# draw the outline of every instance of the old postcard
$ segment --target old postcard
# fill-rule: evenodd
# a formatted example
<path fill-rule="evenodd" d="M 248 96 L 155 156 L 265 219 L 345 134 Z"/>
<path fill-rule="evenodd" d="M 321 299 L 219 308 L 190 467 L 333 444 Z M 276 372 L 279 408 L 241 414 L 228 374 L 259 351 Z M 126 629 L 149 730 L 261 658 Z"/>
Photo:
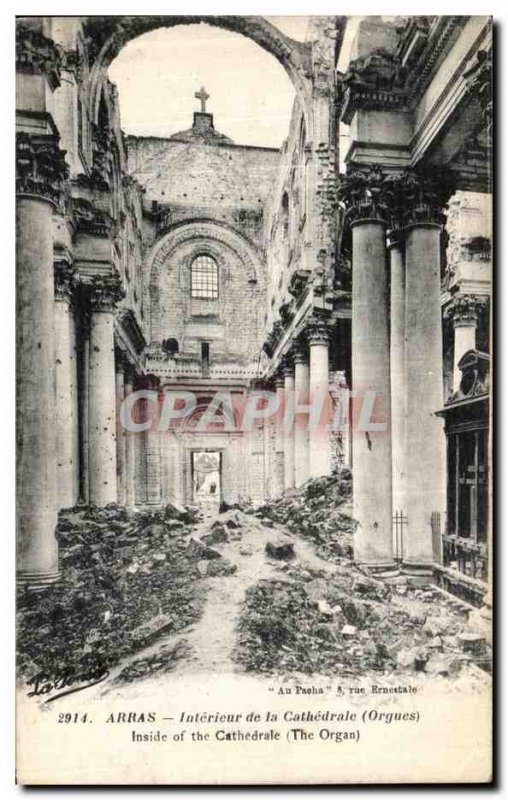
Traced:
<path fill-rule="evenodd" d="M 492 19 L 486 16 L 53 16 L 16 18 L 17 485 L 17 779 L 19 784 L 281 784 L 484 783 L 492 781 L 492 575 L 490 371 L 492 208 Z"/>

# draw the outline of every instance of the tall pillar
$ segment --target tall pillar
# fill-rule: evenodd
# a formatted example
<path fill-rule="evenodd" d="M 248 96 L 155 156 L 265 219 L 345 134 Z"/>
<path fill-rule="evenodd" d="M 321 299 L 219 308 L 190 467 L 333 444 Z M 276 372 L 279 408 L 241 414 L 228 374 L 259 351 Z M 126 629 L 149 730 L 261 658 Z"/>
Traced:
<path fill-rule="evenodd" d="M 440 256 L 441 223 L 430 221 L 416 221 L 406 229 L 406 296 L 407 440 L 407 503 L 408 515 L 407 534 L 404 541 L 404 562 L 409 572 L 428 572 L 437 554 L 433 554 L 433 541 L 431 518 L 433 512 L 445 513 L 445 439 L 442 419 L 434 415 L 443 405 L 443 380 Z M 438 214 L 427 213 L 427 220 L 439 219 Z"/>
<path fill-rule="evenodd" d="M 89 378 L 89 429 L 88 433 L 89 455 L 89 500 L 91 504 L 101 506 L 117 502 L 116 469 L 116 399 L 114 329 L 115 319 L 115 307 L 122 294 L 119 281 L 116 276 L 106 276 L 102 278 L 96 278 L 90 288 L 90 335 Z"/>
<path fill-rule="evenodd" d="M 83 315 L 81 329 L 82 340 L 81 345 L 81 349 L 82 356 L 80 369 L 81 391 L 80 405 L 81 461 L 81 488 L 82 500 L 85 504 L 89 504 L 90 500 L 89 457 L 89 376 L 90 354 L 90 316 L 88 312 Z"/>
<path fill-rule="evenodd" d="M 117 349 L 115 360 L 116 414 L 116 471 L 117 493 L 117 503 L 121 505 L 126 505 L 126 440 L 125 431 L 121 423 L 120 416 L 120 412 L 122 404 L 125 398 L 125 380 L 124 376 L 125 358 Z"/>
<path fill-rule="evenodd" d="M 17 571 L 20 582 L 35 586 L 48 584 L 58 579 L 58 549 L 55 533 L 57 513 L 55 394 L 55 317 L 52 218 L 53 204 L 66 169 L 55 137 L 18 134 L 16 145 L 17 166 L 16 183 L 16 337 L 17 359 L 16 382 L 16 428 L 17 450 L 16 468 L 17 534 Z"/>
<path fill-rule="evenodd" d="M 285 485 L 284 476 L 284 429 L 283 425 L 284 417 L 284 376 L 280 374 L 275 377 L 275 382 L 277 401 L 276 427 L 275 440 L 275 476 L 274 497 L 280 496 L 284 490 Z"/>
<path fill-rule="evenodd" d="M 57 456 L 56 466 L 57 470 L 57 498 L 58 508 L 67 508 L 76 504 L 78 493 L 78 466 L 76 458 L 77 410 L 77 394 L 76 390 L 77 374 L 75 344 L 76 339 L 75 322 L 72 306 L 73 287 L 72 282 L 72 270 L 66 265 L 56 267 L 55 274 L 55 364 L 56 412 L 58 423 L 56 430 Z"/>
<path fill-rule="evenodd" d="M 353 281 L 352 316 L 352 387 L 355 394 L 353 404 L 356 412 L 353 416 L 353 514 L 357 524 L 354 543 L 355 560 L 377 570 L 393 567 L 392 506 L 392 462 L 390 408 L 390 351 L 388 297 L 388 276 L 386 246 L 386 225 L 374 202 L 352 224 L 352 259 Z"/>
<path fill-rule="evenodd" d="M 307 406 L 309 402 L 309 367 L 306 347 L 300 345 L 294 350 L 295 378 L 295 410 L 294 433 L 295 455 L 295 486 L 299 487 L 309 479 L 309 413 L 296 413 L 298 406 L 303 405 Z"/>
<path fill-rule="evenodd" d="M 136 437 L 141 435 L 131 431 L 124 431 L 125 451 L 125 505 L 132 508 L 135 504 L 135 471 L 136 449 Z M 124 380 L 124 394 L 126 398 L 133 392 L 133 371 L 128 366 L 125 371 Z"/>
<path fill-rule="evenodd" d="M 406 372 L 405 349 L 405 264 L 404 239 L 402 233 L 391 230 L 389 247 L 390 269 L 390 356 L 391 404 L 392 462 L 392 475 L 393 513 L 407 514 L 405 491 L 406 422 Z M 401 542 L 395 544 L 397 552 L 401 554 Z"/>
<path fill-rule="evenodd" d="M 291 414 L 285 415 L 284 420 L 284 489 L 294 488 L 295 482 L 295 461 L 294 438 L 294 420 Z M 294 398 L 295 381 L 294 380 L 294 368 L 292 362 L 287 360 L 283 367 L 284 385 L 284 405 L 285 409 L 290 408 Z"/>
<path fill-rule="evenodd" d="M 307 331 L 309 346 L 309 400 L 312 407 L 320 409 L 319 420 L 317 414 L 311 414 L 309 421 L 309 477 L 317 477 L 331 474 L 331 456 L 330 433 L 327 426 L 331 421 L 329 387 L 329 343 L 330 335 L 328 323 L 318 320 L 310 325 Z"/>
<path fill-rule="evenodd" d="M 145 431 L 146 482 L 146 500 L 148 504 L 159 504 L 162 500 L 162 476 L 161 453 L 161 438 L 167 434 L 162 433 L 158 431 L 159 411 L 159 403 L 155 404 L 147 401 L 146 406 L 146 419 L 150 419 L 151 423 L 151 427 Z M 149 383 L 150 390 L 155 391 L 159 391 L 159 384 L 158 379 L 153 378 Z"/>

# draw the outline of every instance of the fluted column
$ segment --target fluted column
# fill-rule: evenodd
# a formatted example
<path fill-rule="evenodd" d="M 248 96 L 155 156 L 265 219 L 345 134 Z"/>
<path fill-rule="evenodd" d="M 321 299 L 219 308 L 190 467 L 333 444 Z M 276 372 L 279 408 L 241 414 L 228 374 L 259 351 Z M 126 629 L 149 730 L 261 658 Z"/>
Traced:
<path fill-rule="evenodd" d="M 298 413 L 298 406 L 307 406 L 309 402 L 309 367 L 307 349 L 303 344 L 299 344 L 294 350 L 295 400 L 294 442 L 295 446 L 295 486 L 299 487 L 309 479 L 309 412 Z"/>
<path fill-rule="evenodd" d="M 16 428 L 17 450 L 16 474 L 17 528 L 17 571 L 20 582 L 36 586 L 50 583 L 58 579 L 58 550 L 55 534 L 57 511 L 55 396 L 55 314 L 52 223 L 53 206 L 66 171 L 56 138 L 51 136 L 31 136 L 19 134 L 16 145 L 16 337 L 17 359 L 16 382 Z"/>
<path fill-rule="evenodd" d="M 136 449 L 136 437 L 141 435 L 130 431 L 124 431 L 125 449 L 125 504 L 129 507 L 135 506 L 135 471 Z M 133 382 L 134 378 L 132 368 L 126 367 L 124 378 L 124 395 L 126 399 L 133 391 Z"/>
<path fill-rule="evenodd" d="M 117 491 L 117 503 L 124 506 L 126 502 L 126 441 L 125 432 L 120 420 L 120 412 L 125 396 L 125 379 L 124 375 L 125 361 L 123 354 L 117 351 L 115 357 L 115 367 L 116 371 L 115 376 L 116 398 L 116 469 Z"/>
<path fill-rule="evenodd" d="M 284 477 L 284 429 L 283 425 L 284 417 L 284 375 L 278 374 L 275 379 L 277 402 L 275 445 L 275 480 L 274 495 L 277 497 L 283 492 L 285 484 Z"/>
<path fill-rule="evenodd" d="M 74 314 L 72 306 L 73 287 L 72 282 L 72 270 L 66 265 L 59 265 L 55 270 L 55 351 L 56 372 L 55 376 L 57 425 L 56 429 L 57 449 L 57 499 L 59 508 L 71 507 L 78 501 L 78 466 L 76 440 L 77 436 L 77 377 L 76 354 L 76 335 Z"/>
<path fill-rule="evenodd" d="M 116 304 L 122 295 L 119 280 L 114 276 L 107 276 L 103 278 L 96 278 L 90 289 L 90 339 L 89 372 L 89 429 L 88 434 L 89 456 L 89 499 L 91 504 L 102 506 L 117 501 L 116 470 L 116 398 L 114 329 Z"/>
<path fill-rule="evenodd" d="M 330 333 L 328 323 L 319 320 L 311 323 L 307 331 L 309 346 L 309 400 L 314 410 L 309 419 L 309 477 L 317 477 L 330 474 L 331 470 L 331 456 L 330 433 L 327 426 L 331 421 L 331 402 L 329 394 L 329 349 Z"/>
<path fill-rule="evenodd" d="M 427 206 L 422 222 L 419 215 L 406 231 L 406 353 L 407 375 L 407 452 L 406 456 L 408 525 L 404 545 L 404 562 L 409 572 L 425 572 L 438 555 L 433 552 L 433 538 L 431 520 L 433 512 L 445 513 L 445 439 L 442 419 L 435 414 L 443 405 L 443 382 L 441 296 L 441 278 L 440 274 L 442 219 L 440 213 Z M 417 210 L 425 206 L 423 200 Z"/>
<path fill-rule="evenodd" d="M 294 435 L 294 417 L 290 412 L 284 416 L 284 489 L 288 489 L 294 487 L 295 483 L 295 464 Z M 283 367 L 284 385 L 284 403 L 285 409 L 290 409 L 294 399 L 295 380 L 294 379 L 294 366 L 288 358 Z"/>
<path fill-rule="evenodd" d="M 393 513 L 406 513 L 405 482 L 406 430 L 406 371 L 405 348 L 405 261 L 404 238 L 402 233 L 391 231 L 390 236 L 389 252 L 390 264 L 390 358 L 392 457 L 392 473 Z M 400 542 L 396 548 L 400 551 Z"/>

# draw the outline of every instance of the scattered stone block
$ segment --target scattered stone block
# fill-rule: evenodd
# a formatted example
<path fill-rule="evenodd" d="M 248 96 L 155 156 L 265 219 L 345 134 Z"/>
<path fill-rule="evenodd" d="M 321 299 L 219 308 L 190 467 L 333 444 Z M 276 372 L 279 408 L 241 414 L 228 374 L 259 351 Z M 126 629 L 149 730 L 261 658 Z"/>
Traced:
<path fill-rule="evenodd" d="M 477 656 L 485 654 L 486 649 L 486 638 L 479 633 L 473 632 L 463 632 L 457 636 L 457 640 L 463 652 Z"/>
<path fill-rule="evenodd" d="M 237 572 L 237 565 L 223 558 L 219 560 L 208 561 L 207 575 L 211 577 L 228 576 Z"/>
<path fill-rule="evenodd" d="M 133 645 L 137 647 L 144 647 L 149 645 L 164 633 L 169 632 L 173 627 L 173 619 L 165 614 L 158 614 L 146 623 L 139 626 L 132 631 L 130 635 Z"/>
<path fill-rule="evenodd" d="M 294 546 L 292 542 L 267 542 L 265 549 L 267 556 L 276 560 L 283 560 L 287 561 L 292 559 L 295 557 Z"/>

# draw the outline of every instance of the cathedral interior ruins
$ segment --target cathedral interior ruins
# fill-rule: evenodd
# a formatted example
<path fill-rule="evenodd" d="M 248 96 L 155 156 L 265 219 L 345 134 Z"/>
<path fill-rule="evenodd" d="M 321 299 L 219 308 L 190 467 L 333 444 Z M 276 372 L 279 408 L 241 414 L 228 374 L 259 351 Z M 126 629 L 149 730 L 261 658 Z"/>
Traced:
<path fill-rule="evenodd" d="M 489 348 L 491 277 L 491 228 L 492 24 L 486 16 L 357 18 L 353 35 L 345 17 L 311 17 L 305 41 L 295 41 L 262 16 L 18 18 L 16 63 L 18 578 L 24 585 L 43 586 L 59 580 L 59 557 L 55 529 L 59 510 L 80 504 L 144 506 L 205 504 L 212 514 L 223 504 L 259 503 L 346 465 L 353 472 L 354 560 L 377 575 L 403 573 L 413 580 L 431 580 L 477 606 L 488 603 L 491 568 L 489 481 Z M 222 132 L 212 93 L 200 85 L 189 99 L 187 128 L 168 137 L 126 135 L 122 129 L 118 91 L 107 71 L 124 46 L 150 30 L 192 24 L 215 26 L 247 38 L 266 51 L 287 74 L 296 94 L 289 127 L 281 148 L 246 145 Z M 252 393 L 312 399 L 324 391 L 331 408 L 348 409 L 340 429 L 300 424 L 301 409 L 289 427 L 279 414 L 255 416 L 250 430 L 243 429 L 240 412 Z M 195 398 L 191 414 L 163 430 L 144 423 L 177 393 Z M 216 395 L 230 398 L 230 415 L 220 405 L 206 430 L 199 420 Z M 122 423 L 121 406 L 138 391 L 133 415 L 141 429 L 131 432 Z M 356 419 L 365 397 L 373 397 L 371 428 L 365 431 Z"/>

